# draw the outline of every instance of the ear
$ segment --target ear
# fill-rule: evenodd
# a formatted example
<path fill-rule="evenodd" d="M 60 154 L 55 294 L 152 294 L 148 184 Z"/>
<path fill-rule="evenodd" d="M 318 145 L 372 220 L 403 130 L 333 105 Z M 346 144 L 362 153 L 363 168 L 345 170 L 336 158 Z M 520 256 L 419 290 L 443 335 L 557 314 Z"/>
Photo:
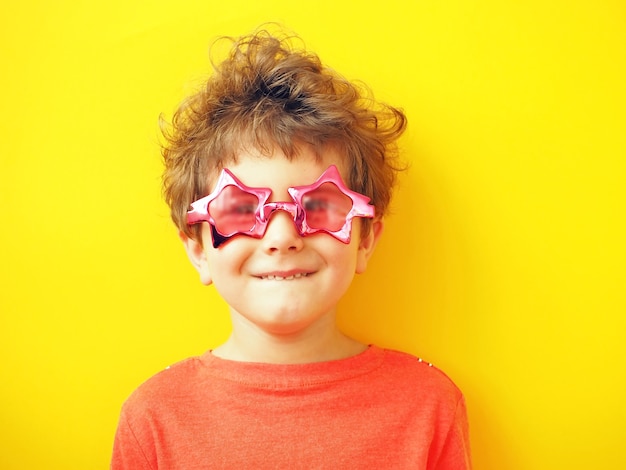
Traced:
<path fill-rule="evenodd" d="M 205 285 L 209 285 L 212 283 L 212 279 L 209 268 L 207 257 L 201 242 L 191 238 L 180 230 L 179 236 L 186 250 L 188 257 L 192 264 L 198 272 L 200 276 L 200 281 Z"/>
<path fill-rule="evenodd" d="M 368 236 L 362 237 L 359 246 L 357 256 L 357 262 L 355 272 L 358 274 L 365 272 L 368 261 L 373 253 L 376 246 L 382 234 L 384 226 L 382 219 L 375 219 L 372 224 Z"/>

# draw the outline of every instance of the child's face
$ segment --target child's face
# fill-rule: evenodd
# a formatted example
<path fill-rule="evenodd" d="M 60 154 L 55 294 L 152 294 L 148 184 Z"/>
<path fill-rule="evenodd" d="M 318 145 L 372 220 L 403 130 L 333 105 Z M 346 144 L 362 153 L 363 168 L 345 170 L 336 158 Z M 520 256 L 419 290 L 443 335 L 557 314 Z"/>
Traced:
<path fill-rule="evenodd" d="M 289 213 L 280 210 L 272 215 L 264 236 L 259 239 L 243 235 L 235 237 L 217 248 L 213 247 L 209 226 L 204 222 L 202 232 L 202 245 L 183 237 L 189 255 L 205 284 L 213 283 L 230 306 L 232 314 L 269 333 L 278 334 L 293 334 L 334 318 L 335 306 L 348 288 L 355 273 L 363 272 L 380 233 L 381 222 L 375 222 L 373 231 L 366 237 L 361 236 L 359 219 L 353 220 L 351 241 L 346 244 L 325 233 L 318 233 L 304 237 L 300 236 Z M 286 188 L 311 184 L 332 164 L 343 170 L 341 158 L 330 148 L 319 161 L 310 149 L 303 147 L 299 155 L 290 161 L 279 151 L 268 157 L 244 150 L 238 155 L 237 162 L 226 167 L 244 184 L 253 187 L 269 187 L 272 191 L 270 201 L 291 201 Z"/>

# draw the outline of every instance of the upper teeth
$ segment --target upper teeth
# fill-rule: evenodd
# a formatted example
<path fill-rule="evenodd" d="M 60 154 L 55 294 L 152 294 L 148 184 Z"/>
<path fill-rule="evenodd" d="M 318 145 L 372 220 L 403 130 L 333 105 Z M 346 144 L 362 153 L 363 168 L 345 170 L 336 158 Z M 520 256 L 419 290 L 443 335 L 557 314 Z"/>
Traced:
<path fill-rule="evenodd" d="M 271 280 L 280 280 L 278 281 L 285 280 L 291 280 L 299 278 L 306 276 L 306 273 L 299 273 L 297 274 L 296 274 L 285 277 L 274 275 L 268 275 L 263 277 L 264 279 Z"/>

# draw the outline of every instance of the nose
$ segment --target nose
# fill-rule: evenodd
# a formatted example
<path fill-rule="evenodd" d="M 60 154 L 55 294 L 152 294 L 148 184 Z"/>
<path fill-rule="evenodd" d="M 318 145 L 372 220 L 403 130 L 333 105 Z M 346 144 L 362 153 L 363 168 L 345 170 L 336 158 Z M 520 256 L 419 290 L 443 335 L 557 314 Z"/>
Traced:
<path fill-rule="evenodd" d="M 303 241 L 294 223 L 295 215 L 295 208 L 292 209 L 288 203 L 284 206 L 277 204 L 266 213 L 269 220 L 265 233 L 262 239 L 263 249 L 269 253 L 281 253 L 296 252 L 301 250 L 303 246 Z"/>

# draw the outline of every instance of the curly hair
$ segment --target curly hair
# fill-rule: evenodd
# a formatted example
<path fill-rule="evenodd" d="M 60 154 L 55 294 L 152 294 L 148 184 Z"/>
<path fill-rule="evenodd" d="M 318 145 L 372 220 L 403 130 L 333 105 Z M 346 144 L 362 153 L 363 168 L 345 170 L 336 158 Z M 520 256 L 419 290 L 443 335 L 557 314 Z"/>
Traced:
<path fill-rule="evenodd" d="M 296 36 L 277 37 L 265 29 L 240 38 L 223 38 L 233 43 L 226 60 L 213 65 L 214 71 L 203 88 L 182 102 L 169 125 L 161 117 L 161 128 L 165 141 L 162 150 L 165 166 L 163 177 L 163 192 L 175 225 L 189 237 L 200 240 L 199 225 L 189 226 L 186 222 L 186 214 L 191 202 L 210 193 L 210 180 L 225 166 L 234 161 L 244 145 L 249 145 L 268 155 L 277 147 L 289 158 L 297 158 L 299 145 L 310 145 L 318 156 L 331 144 L 345 159 L 344 166 L 348 171 L 346 184 L 354 190 L 370 197 L 378 216 L 384 216 L 390 201 L 392 189 L 399 169 L 396 141 L 406 128 L 406 117 L 401 110 L 375 101 L 367 87 L 350 82 L 322 64 L 318 56 L 295 44 Z M 363 234 L 368 233 L 370 220 L 365 218 Z"/>

